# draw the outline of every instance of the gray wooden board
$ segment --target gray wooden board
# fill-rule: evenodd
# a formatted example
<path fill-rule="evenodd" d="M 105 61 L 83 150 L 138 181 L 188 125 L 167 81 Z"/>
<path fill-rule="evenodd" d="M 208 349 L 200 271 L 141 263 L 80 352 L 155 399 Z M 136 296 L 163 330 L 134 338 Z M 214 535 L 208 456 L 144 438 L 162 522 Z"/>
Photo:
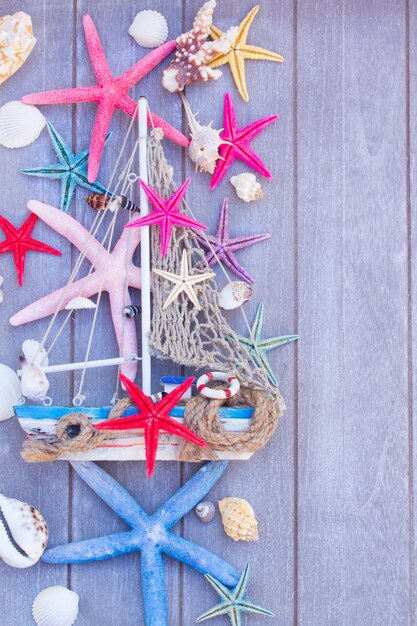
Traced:
<path fill-rule="evenodd" d="M 271 232 L 274 238 L 238 254 L 243 264 L 256 276 L 255 297 L 246 310 L 251 321 L 260 301 L 266 304 L 264 335 L 299 332 L 302 341 L 276 350 L 270 358 L 289 407 L 274 439 L 249 462 L 232 463 L 210 496 L 213 501 L 232 494 L 250 499 L 259 519 L 260 539 L 258 544 L 236 544 L 224 536 L 218 517 L 205 527 L 191 513 L 176 530 L 223 556 L 241 569 L 248 560 L 252 566 L 249 596 L 275 611 L 275 619 L 247 618 L 248 623 L 367 626 L 411 623 L 413 550 L 411 448 L 407 403 L 412 374 L 406 338 L 416 299 L 415 281 L 410 281 L 409 262 L 416 239 L 407 219 L 408 149 L 413 153 L 415 129 L 417 6 L 394 0 L 263 1 L 248 40 L 285 55 L 285 64 L 247 62 L 250 103 L 243 103 L 233 84 L 227 66 L 219 83 L 192 87 L 186 93 L 201 122 L 222 126 L 223 94 L 230 90 L 241 126 L 267 114 L 279 113 L 280 119 L 252 144 L 274 174 L 274 181 L 262 181 L 266 198 L 249 206 L 236 199 L 227 177 L 213 193 L 208 191 L 209 175 L 196 174 L 177 146 L 165 142 L 178 181 L 191 173 L 193 180 L 188 196 L 196 215 L 214 231 L 223 195 L 231 199 L 232 228 L 236 234 Z M 38 44 L 23 68 L 0 88 L 0 105 L 31 91 L 91 83 L 93 77 L 80 20 L 86 11 L 95 19 L 111 69 L 117 75 L 145 54 L 126 34 L 136 10 L 155 7 L 167 16 L 171 37 L 190 26 L 199 1 L 160 0 L 132 5 L 120 0 L 39 2 L 3 0 L 1 14 L 24 10 L 31 14 Z M 0 564 L 1 625 L 25 626 L 31 623 L 30 605 L 38 590 L 52 584 L 70 584 L 81 596 L 79 624 L 113 626 L 143 624 L 138 556 L 127 556 L 115 560 L 69 568 L 38 565 L 28 570 L 15 570 Z M 2 423 L 0 490 L 36 505 L 47 517 L 52 544 L 114 532 L 123 525 L 64 463 L 28 467 L 18 457 L 23 436 L 15 420 Z M 0 257 L 0 272 L 5 278 L 0 331 L 0 361 L 15 367 L 21 340 L 41 336 L 47 321 L 12 330 L 7 321 L 10 314 L 46 292 L 62 285 L 77 255 L 64 240 L 39 221 L 33 235 L 62 250 L 63 258 L 28 254 L 24 288 L 18 288 L 11 255 Z M 22 176 L 19 169 L 54 161 L 55 157 L 45 130 L 40 139 L 24 150 L 8 151 L 0 147 L 0 213 L 19 225 L 26 217 L 25 203 L 31 196 L 58 205 L 60 184 Z M 160 462 L 151 481 L 145 478 L 144 463 L 108 463 L 104 465 L 151 512 L 195 470 L 195 466 Z M 167 558 L 166 574 L 171 624 L 190 626 L 197 615 L 218 600 L 202 577 Z M 87 147 L 96 105 L 43 107 L 48 118 L 78 152 Z M 161 90 L 158 69 L 132 90 L 133 96 L 148 95 L 153 109 L 178 128 L 185 127 L 178 98 Z M 63 335 L 55 359 L 83 358 L 89 323 L 79 315 Z M 107 182 L 129 121 L 122 113 L 114 115 L 111 138 L 105 151 L 99 179 Z M 89 372 L 86 385 L 89 403 L 109 401 L 114 391 L 114 371 Z M 216 10 L 216 24 L 225 28 L 243 18 L 252 3 L 222 0 Z M 116 348 L 105 302 L 97 330 L 96 355 L 101 356 Z M 53 376 L 55 401 L 69 403 L 79 379 Z M 88 226 L 94 217 L 80 190 L 71 213 Z M 154 362 L 154 388 L 161 373 L 180 373 L 178 366 Z M 411 215 L 415 206 L 415 160 L 411 158 Z M 230 322 L 240 333 L 246 330 L 238 314 L 230 314 Z M 234 164 L 232 174 L 248 170 L 243 164 Z"/>

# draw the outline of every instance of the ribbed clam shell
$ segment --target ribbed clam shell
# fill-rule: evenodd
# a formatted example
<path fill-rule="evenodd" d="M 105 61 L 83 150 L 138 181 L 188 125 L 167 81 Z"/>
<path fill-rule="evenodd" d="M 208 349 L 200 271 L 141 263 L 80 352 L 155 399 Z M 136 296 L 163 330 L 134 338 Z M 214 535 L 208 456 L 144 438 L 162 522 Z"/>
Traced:
<path fill-rule="evenodd" d="M 95 309 L 96 305 L 93 301 L 85 297 L 79 296 L 70 300 L 64 308 L 68 310 L 91 309 Z"/>
<path fill-rule="evenodd" d="M 46 547 L 48 536 L 47 525 L 42 515 L 32 506 L 16 499 L 10 498 L 0 493 L 0 558 L 11 567 L 24 568 L 34 565 L 41 557 Z"/>
<path fill-rule="evenodd" d="M 260 183 L 256 181 L 256 176 L 251 173 L 242 173 L 242 174 L 231 177 L 230 182 L 235 188 L 237 196 L 246 202 L 257 200 L 263 197 L 263 194 Z"/>
<path fill-rule="evenodd" d="M 46 123 L 46 119 L 42 114 L 35 106 L 24 104 L 19 101 L 12 101 L 7 103 L 0 108 L 0 145 L 9 148 L 17 148 L 24 147 L 32 143 L 38 138 Z"/>
<path fill-rule="evenodd" d="M 248 283 L 241 281 L 234 281 L 227 284 L 220 292 L 218 298 L 219 306 L 226 310 L 231 310 L 240 306 L 245 302 L 251 299 L 252 295 L 252 288 Z"/>
<path fill-rule="evenodd" d="M 22 394 L 20 380 L 16 373 L 10 368 L 3 364 L 0 364 L 0 421 L 1 421 L 11 418 L 14 414 L 13 408 L 18 402 Z"/>
<path fill-rule="evenodd" d="M 234 541 L 257 541 L 259 537 L 258 532 L 258 523 L 255 517 L 254 511 L 251 505 L 244 499 L 233 497 L 221 499 L 218 504 L 224 529 L 227 535 L 231 537 Z"/>
<path fill-rule="evenodd" d="M 79 598 L 78 594 L 62 586 L 52 586 L 41 591 L 35 599 L 32 606 L 32 614 L 35 621 L 38 626 L 72 626 L 76 620 L 78 613 Z"/>
<path fill-rule="evenodd" d="M 147 48 L 155 48 L 161 45 L 167 40 L 168 34 L 168 27 L 167 22 L 164 16 L 158 12 L 153 10 L 143 10 L 137 14 L 129 28 L 128 32 L 135 40 L 138 45 Z"/>

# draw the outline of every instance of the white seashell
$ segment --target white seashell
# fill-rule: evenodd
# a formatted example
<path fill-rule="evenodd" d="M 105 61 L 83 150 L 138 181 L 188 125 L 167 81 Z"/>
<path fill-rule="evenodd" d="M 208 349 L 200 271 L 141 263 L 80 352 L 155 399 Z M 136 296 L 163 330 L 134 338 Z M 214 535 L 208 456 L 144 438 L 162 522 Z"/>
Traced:
<path fill-rule="evenodd" d="M 49 382 L 42 368 L 38 365 L 29 361 L 25 358 L 21 358 L 21 379 L 22 395 L 30 400 L 38 402 L 42 402 L 45 400 L 49 386 Z"/>
<path fill-rule="evenodd" d="M 78 296 L 70 300 L 65 307 L 66 310 L 70 310 L 91 309 L 96 309 L 97 305 L 93 301 L 88 298 L 82 296 Z"/>
<path fill-rule="evenodd" d="M 247 283 L 242 281 L 235 281 L 227 284 L 220 292 L 218 298 L 219 306 L 226 310 L 231 310 L 240 306 L 245 302 L 251 299 L 253 291 L 251 286 Z"/>
<path fill-rule="evenodd" d="M 35 564 L 41 557 L 46 547 L 48 536 L 47 525 L 42 515 L 32 506 L 16 499 L 10 498 L 0 493 L 0 558 L 10 566 L 18 568 L 26 568 Z"/>
<path fill-rule="evenodd" d="M 47 353 L 44 347 L 42 347 L 41 343 L 36 340 L 30 339 L 24 341 L 21 348 L 24 356 L 28 362 L 45 367 L 49 365 L 49 359 Z"/>
<path fill-rule="evenodd" d="M 144 10 L 137 13 L 128 31 L 129 35 L 131 35 L 138 45 L 147 48 L 155 48 L 163 44 L 168 39 L 168 27 L 167 22 L 164 16 L 155 10 Z"/>
<path fill-rule="evenodd" d="M 24 147 L 32 143 L 38 138 L 46 123 L 46 119 L 40 111 L 35 106 L 24 104 L 19 101 L 12 101 L 7 103 L 0 108 L 0 145 L 9 148 L 19 148 Z"/>
<path fill-rule="evenodd" d="M 35 599 L 32 606 L 32 612 L 33 618 L 38 626 L 72 626 L 76 620 L 78 613 L 79 598 L 78 594 L 62 586 L 59 585 L 46 588 L 39 593 Z"/>
<path fill-rule="evenodd" d="M 10 368 L 3 364 L 0 364 L 0 421 L 2 421 L 13 417 L 14 413 L 13 407 L 20 402 L 22 393 L 20 380 L 16 373 Z"/>
<path fill-rule="evenodd" d="M 20 11 L 12 15 L 7 15 L 0 18 L 0 84 L 7 80 L 11 76 L 22 66 L 30 54 L 36 42 L 36 38 L 33 35 L 31 17 L 25 13 Z"/>
<path fill-rule="evenodd" d="M 251 173 L 243 173 L 236 176 L 231 177 L 230 182 L 235 188 L 238 197 L 247 202 L 259 199 L 263 197 L 263 194 L 260 183 L 256 182 L 256 176 Z"/>

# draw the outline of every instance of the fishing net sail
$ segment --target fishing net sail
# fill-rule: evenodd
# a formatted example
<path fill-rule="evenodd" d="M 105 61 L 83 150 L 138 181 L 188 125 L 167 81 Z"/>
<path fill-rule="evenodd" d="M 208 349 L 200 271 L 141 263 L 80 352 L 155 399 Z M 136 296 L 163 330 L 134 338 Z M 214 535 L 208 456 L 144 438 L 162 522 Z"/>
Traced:
<path fill-rule="evenodd" d="M 172 289 L 172 283 L 163 278 L 153 274 L 153 308 L 150 338 L 150 345 L 153 355 L 161 359 L 169 359 L 182 365 L 209 370 L 220 370 L 235 374 L 242 384 L 269 393 L 284 409 L 284 402 L 277 388 L 271 386 L 263 369 L 258 366 L 249 353 L 240 343 L 237 336 L 225 320 L 219 307 L 217 286 L 214 278 L 193 286 L 201 306 L 200 312 L 190 302 L 187 297 L 180 296 L 163 311 L 163 305 Z M 207 271 L 208 267 L 205 254 L 192 230 L 177 227 L 173 230 L 170 248 L 164 258 L 161 256 L 159 235 L 156 229 L 151 229 L 151 250 L 153 267 L 173 273 L 178 273 L 184 249 L 193 272 Z M 165 199 L 177 189 L 172 177 L 172 168 L 166 160 L 162 146 L 163 132 L 157 128 L 151 132 L 148 142 L 148 173 L 150 185 Z M 189 212 L 183 202 L 182 209 L 185 213 Z"/>

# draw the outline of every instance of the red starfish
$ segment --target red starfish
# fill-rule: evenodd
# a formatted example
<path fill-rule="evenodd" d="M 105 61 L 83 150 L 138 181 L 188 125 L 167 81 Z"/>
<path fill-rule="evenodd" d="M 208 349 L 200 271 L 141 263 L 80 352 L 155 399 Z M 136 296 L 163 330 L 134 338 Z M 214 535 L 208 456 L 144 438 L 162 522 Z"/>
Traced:
<path fill-rule="evenodd" d="M 168 415 L 170 411 L 177 403 L 194 381 L 194 377 L 190 377 L 168 394 L 156 404 L 131 381 L 120 373 L 120 379 L 132 399 L 141 412 L 130 417 L 107 420 L 94 426 L 100 430 L 132 430 L 144 428 L 147 472 L 148 478 L 153 474 L 158 445 L 159 431 L 163 430 L 192 442 L 202 447 L 207 447 L 206 443 L 185 426 L 177 422 Z"/>
<path fill-rule="evenodd" d="M 249 146 L 250 141 L 255 137 L 266 127 L 279 117 L 274 115 L 255 121 L 242 129 L 238 129 L 236 125 L 236 118 L 233 103 L 230 94 L 226 93 L 225 97 L 224 114 L 224 130 L 220 137 L 225 143 L 220 146 L 219 155 L 209 189 L 214 189 L 223 178 L 234 160 L 238 159 L 244 162 L 267 178 L 272 178 L 272 176 L 261 160 L 253 150 Z"/>
<path fill-rule="evenodd" d="M 0 254 L 9 252 L 13 252 L 15 265 L 17 272 L 19 285 L 22 286 L 25 266 L 25 258 L 27 251 L 31 250 L 61 256 L 61 252 L 43 243 L 30 237 L 38 217 L 32 213 L 23 224 L 18 228 L 14 227 L 6 218 L 0 215 L 0 227 L 6 235 L 6 239 L 0 243 Z"/>
<path fill-rule="evenodd" d="M 83 15 L 83 23 L 86 41 L 90 58 L 97 80 L 97 85 L 56 90 L 27 95 L 22 98 L 22 102 L 29 104 L 53 104 L 87 102 L 98 102 L 98 108 L 93 130 L 88 165 L 88 182 L 93 182 L 97 177 L 101 156 L 107 133 L 114 110 L 118 108 L 131 116 L 136 116 L 137 102 L 127 95 L 128 90 L 140 80 L 175 49 L 177 41 L 170 41 L 159 47 L 144 57 L 118 78 L 112 77 L 93 19 L 88 15 Z M 187 146 L 189 142 L 186 137 L 161 118 L 152 113 L 153 122 L 155 126 L 161 127 L 167 137 L 183 146 Z M 147 122 L 151 125 L 150 116 Z"/>
<path fill-rule="evenodd" d="M 184 197 L 191 180 L 187 178 L 174 194 L 166 200 L 162 199 L 154 190 L 141 180 L 139 181 L 154 208 L 154 212 L 146 216 L 133 221 L 126 225 L 127 228 L 156 224 L 160 225 L 161 247 L 162 256 L 166 255 L 170 241 L 173 226 L 175 225 L 205 230 L 208 228 L 203 224 L 198 222 L 181 213 L 178 208 Z"/>

